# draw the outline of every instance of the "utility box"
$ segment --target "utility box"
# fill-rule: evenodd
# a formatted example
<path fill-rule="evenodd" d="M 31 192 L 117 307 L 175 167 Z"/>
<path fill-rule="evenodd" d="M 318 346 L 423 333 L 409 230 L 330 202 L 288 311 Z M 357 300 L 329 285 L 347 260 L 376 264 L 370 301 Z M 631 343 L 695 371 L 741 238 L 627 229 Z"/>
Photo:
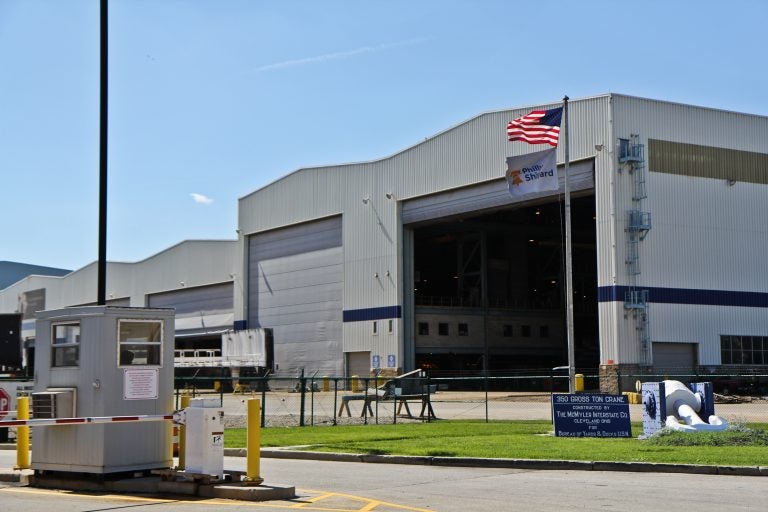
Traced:
<path fill-rule="evenodd" d="M 224 414 L 218 398 L 199 398 L 190 400 L 190 405 L 185 410 L 185 429 L 186 433 L 185 450 L 185 472 L 213 475 L 223 479 L 223 458 Z"/>
<path fill-rule="evenodd" d="M 39 312 L 36 320 L 35 387 L 32 396 L 33 417 L 64 417 L 162 416 L 173 413 L 173 380 L 174 310 L 101 306 L 87 306 Z M 120 421 L 115 423 L 83 424 L 32 427 L 34 441 L 31 464 L 33 470 L 90 473 L 114 473 L 167 468 L 172 467 L 171 426 L 170 421 L 152 421 L 130 422 Z"/>

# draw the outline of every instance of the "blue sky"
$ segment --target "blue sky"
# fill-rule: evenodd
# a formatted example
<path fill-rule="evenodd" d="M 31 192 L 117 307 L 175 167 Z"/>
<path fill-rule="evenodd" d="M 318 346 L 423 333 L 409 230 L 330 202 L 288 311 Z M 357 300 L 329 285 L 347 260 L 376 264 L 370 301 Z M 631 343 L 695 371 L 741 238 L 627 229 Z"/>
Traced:
<path fill-rule="evenodd" d="M 237 222 L 237 199 L 300 167 L 378 159 L 392 154 L 482 112 L 525 106 L 614 92 L 768 116 L 768 72 L 764 34 L 768 15 L 768 3 L 760 0 L 702 1 L 523 1 L 392 0 L 386 1 L 110 0 L 108 260 L 137 262 L 185 239 L 234 239 Z M 0 259 L 75 269 L 98 259 L 99 0 L 0 0 Z"/>

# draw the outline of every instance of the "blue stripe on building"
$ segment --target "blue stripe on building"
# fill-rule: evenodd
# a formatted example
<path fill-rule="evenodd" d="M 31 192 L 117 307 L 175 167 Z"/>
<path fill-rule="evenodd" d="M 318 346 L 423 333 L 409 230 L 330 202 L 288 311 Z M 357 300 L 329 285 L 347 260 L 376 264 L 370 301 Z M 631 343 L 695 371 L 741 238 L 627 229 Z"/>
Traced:
<path fill-rule="evenodd" d="M 650 287 L 636 287 L 635 290 L 649 290 L 649 302 L 655 303 L 724 306 L 745 307 L 768 308 L 768 293 L 762 292 L 751 292 L 720 290 Z M 625 294 L 631 287 L 625 286 L 603 286 L 598 288 L 598 302 L 623 302 Z"/>
<path fill-rule="evenodd" d="M 343 311 L 343 322 L 351 322 L 396 318 L 402 317 L 402 307 L 398 305 L 396 306 L 391 306 L 350 310 Z"/>

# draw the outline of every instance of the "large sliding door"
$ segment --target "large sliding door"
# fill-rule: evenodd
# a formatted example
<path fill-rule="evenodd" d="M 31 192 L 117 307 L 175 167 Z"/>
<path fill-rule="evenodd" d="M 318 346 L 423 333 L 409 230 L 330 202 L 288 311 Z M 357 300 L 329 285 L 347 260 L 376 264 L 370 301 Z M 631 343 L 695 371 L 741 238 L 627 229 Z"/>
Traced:
<path fill-rule="evenodd" d="M 249 240 L 249 267 L 248 320 L 251 327 L 273 328 L 276 372 L 280 375 L 296 376 L 303 368 L 306 375 L 343 375 L 342 336 L 343 281 L 342 220 L 340 216 L 253 235 Z"/>

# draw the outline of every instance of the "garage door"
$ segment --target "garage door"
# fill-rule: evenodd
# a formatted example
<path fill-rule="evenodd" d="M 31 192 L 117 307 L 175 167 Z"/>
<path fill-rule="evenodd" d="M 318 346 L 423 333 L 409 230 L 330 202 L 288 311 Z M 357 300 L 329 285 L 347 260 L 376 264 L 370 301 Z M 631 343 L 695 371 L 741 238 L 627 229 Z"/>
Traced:
<path fill-rule="evenodd" d="M 232 329 L 233 323 L 233 284 L 229 282 L 214 285 L 188 288 L 149 295 L 148 300 L 148 306 L 155 308 L 175 308 L 175 330 L 177 336 L 192 335 L 206 335 L 220 333 L 225 330 Z"/>
<path fill-rule="evenodd" d="M 697 366 L 697 349 L 698 345 L 694 343 L 675 343 L 653 342 L 653 363 L 655 368 L 674 369 L 689 369 Z"/>
<path fill-rule="evenodd" d="M 342 339 L 343 277 L 342 227 L 340 216 L 250 236 L 249 242 L 249 287 L 248 320 L 251 327 L 273 328 L 276 372 L 280 375 L 296 376 L 303 368 L 307 376 L 317 371 L 319 375 L 343 375 Z"/>
<path fill-rule="evenodd" d="M 347 353 L 348 363 L 348 368 L 349 376 L 355 375 L 362 378 L 369 377 L 371 373 L 371 351 L 361 351 L 359 352 L 351 352 Z"/>

